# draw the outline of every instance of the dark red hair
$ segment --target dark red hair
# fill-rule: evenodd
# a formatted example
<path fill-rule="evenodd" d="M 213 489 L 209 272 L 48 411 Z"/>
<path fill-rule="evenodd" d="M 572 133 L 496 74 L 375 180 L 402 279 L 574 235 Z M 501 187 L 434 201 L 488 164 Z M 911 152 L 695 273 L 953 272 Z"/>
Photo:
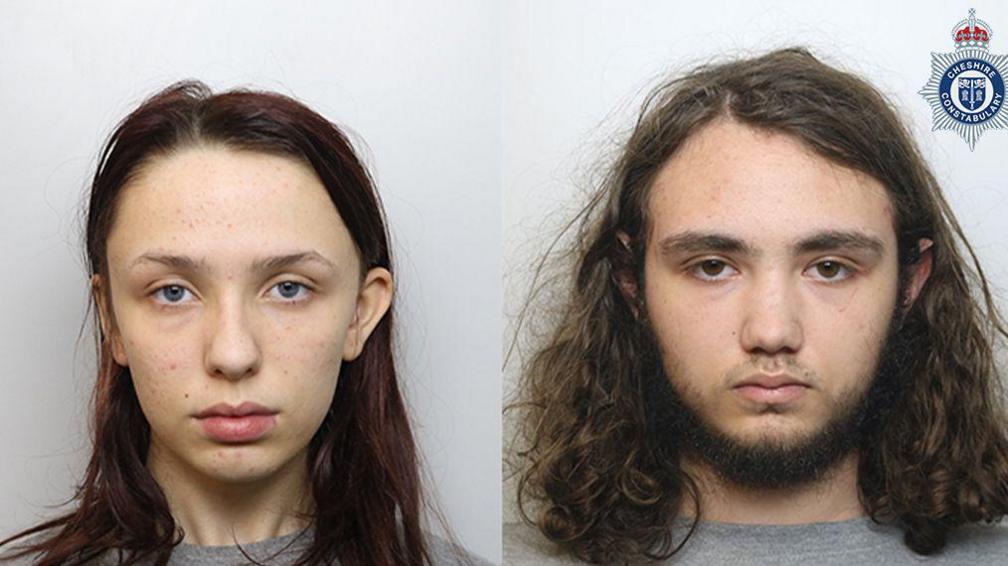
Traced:
<path fill-rule="evenodd" d="M 274 93 L 242 90 L 214 94 L 200 82 L 180 82 L 149 98 L 120 123 L 104 145 L 92 184 L 86 230 L 86 258 L 91 274 L 108 275 L 106 242 L 114 220 L 119 192 L 149 161 L 183 148 L 210 144 L 288 157 L 309 165 L 319 177 L 356 245 L 363 270 L 379 267 L 392 271 L 388 234 L 381 203 L 370 175 L 339 128 L 294 99 Z M 358 358 L 344 364 L 330 410 L 309 445 L 309 474 L 315 506 L 313 514 L 314 540 L 299 563 L 419 565 L 430 562 L 420 525 L 421 491 L 415 445 L 397 380 L 392 350 L 393 315 L 391 308 L 374 330 Z M 84 479 L 75 493 L 76 510 L 5 539 L 0 545 L 31 535 L 38 535 L 10 558 L 32 554 L 41 565 L 82 564 L 106 552 L 120 550 L 126 565 L 148 560 L 164 565 L 182 537 L 173 519 L 164 494 L 145 466 L 150 430 L 138 402 L 128 368 L 115 364 L 107 339 L 99 333 L 97 341 L 99 368 L 93 396 L 93 450 Z"/>

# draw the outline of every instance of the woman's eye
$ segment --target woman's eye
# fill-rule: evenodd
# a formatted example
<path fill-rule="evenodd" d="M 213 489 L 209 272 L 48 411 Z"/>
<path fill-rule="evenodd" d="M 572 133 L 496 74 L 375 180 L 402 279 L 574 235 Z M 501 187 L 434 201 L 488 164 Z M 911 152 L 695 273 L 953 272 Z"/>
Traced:
<path fill-rule="evenodd" d="M 271 290 L 274 291 L 276 296 L 285 301 L 296 301 L 304 296 L 308 290 L 306 286 L 300 283 L 292 281 L 284 281 L 274 286 Z"/>
<path fill-rule="evenodd" d="M 161 303 L 173 305 L 182 303 L 187 299 L 187 295 L 191 297 L 191 291 L 180 285 L 167 285 L 158 289 L 154 292 L 154 296 L 159 299 Z"/>
<path fill-rule="evenodd" d="M 839 262 L 834 260 L 825 260 L 817 263 L 812 266 L 818 279 L 826 281 L 838 281 L 848 279 L 852 274 L 851 269 Z"/>
<path fill-rule="evenodd" d="M 270 290 L 270 295 L 276 299 L 287 302 L 298 302 L 306 297 L 309 291 L 306 285 L 293 281 L 284 281 L 273 286 Z M 182 304 L 192 299 L 192 292 L 180 285 L 165 285 L 154 291 L 153 295 L 157 301 L 163 305 L 173 306 Z"/>
<path fill-rule="evenodd" d="M 711 281 L 723 279 L 735 270 L 725 262 L 717 259 L 707 259 L 695 264 L 691 269 L 692 273 L 700 279 Z"/>

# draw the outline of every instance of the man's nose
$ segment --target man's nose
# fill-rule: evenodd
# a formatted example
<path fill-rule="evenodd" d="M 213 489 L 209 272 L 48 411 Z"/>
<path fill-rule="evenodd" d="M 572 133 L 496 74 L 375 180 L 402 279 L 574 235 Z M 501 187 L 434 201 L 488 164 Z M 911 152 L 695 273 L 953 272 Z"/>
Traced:
<path fill-rule="evenodd" d="M 769 355 L 781 353 L 795 353 L 801 348 L 803 340 L 803 329 L 801 321 L 801 298 L 798 293 L 797 282 L 790 281 L 784 274 L 769 274 L 755 279 L 743 301 L 743 326 L 741 330 L 741 345 L 748 353 L 763 353 Z"/>

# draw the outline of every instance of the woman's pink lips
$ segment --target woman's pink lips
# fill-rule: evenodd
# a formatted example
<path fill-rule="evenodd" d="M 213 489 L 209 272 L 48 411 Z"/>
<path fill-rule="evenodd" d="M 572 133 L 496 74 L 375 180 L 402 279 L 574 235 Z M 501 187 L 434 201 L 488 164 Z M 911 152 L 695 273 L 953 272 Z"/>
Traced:
<path fill-rule="evenodd" d="M 227 443 L 237 443 L 252 442 L 261 438 L 271 429 L 275 426 L 276 414 L 250 414 L 243 416 L 229 416 L 215 415 L 197 418 L 205 434 L 217 441 Z"/>

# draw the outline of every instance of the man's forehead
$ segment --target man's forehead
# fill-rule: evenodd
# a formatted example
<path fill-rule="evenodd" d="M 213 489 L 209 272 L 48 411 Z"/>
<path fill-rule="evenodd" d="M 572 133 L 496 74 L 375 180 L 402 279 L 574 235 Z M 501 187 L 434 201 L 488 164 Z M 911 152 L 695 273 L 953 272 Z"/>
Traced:
<path fill-rule="evenodd" d="M 870 175 L 836 164 L 812 152 L 791 136 L 760 131 L 731 122 L 711 124 L 693 136 L 663 167 L 653 182 L 647 204 L 647 214 L 652 238 L 663 239 L 677 233 L 723 233 L 749 242 L 768 241 L 793 243 L 827 232 L 859 232 L 886 242 L 895 239 L 895 223 L 889 196 L 884 186 Z"/>

